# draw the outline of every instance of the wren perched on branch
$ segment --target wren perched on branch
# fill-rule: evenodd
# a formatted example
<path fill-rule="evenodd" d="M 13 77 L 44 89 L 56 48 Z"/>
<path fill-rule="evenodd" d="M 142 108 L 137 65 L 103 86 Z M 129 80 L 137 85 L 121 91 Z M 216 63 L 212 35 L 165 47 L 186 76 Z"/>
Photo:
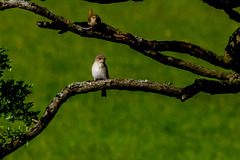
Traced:
<path fill-rule="evenodd" d="M 100 23 L 101 25 L 101 20 L 99 16 L 97 15 L 93 15 L 93 13 L 92 9 L 89 9 L 89 13 L 88 24 L 92 29 L 94 29 L 98 27 L 99 27 Z"/>

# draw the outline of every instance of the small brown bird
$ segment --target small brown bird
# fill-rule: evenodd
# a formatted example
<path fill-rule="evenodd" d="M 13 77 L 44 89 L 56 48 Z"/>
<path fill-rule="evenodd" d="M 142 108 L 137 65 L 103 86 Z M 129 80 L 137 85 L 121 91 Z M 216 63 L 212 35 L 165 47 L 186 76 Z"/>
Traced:
<path fill-rule="evenodd" d="M 93 12 L 91 8 L 90 7 L 89 12 L 88 25 L 93 29 L 97 28 L 101 23 L 101 20 L 99 16 L 97 15 L 93 15 Z"/>
<path fill-rule="evenodd" d="M 95 60 L 92 66 L 92 75 L 95 81 L 100 80 L 105 80 L 109 78 L 108 71 L 107 67 L 105 63 L 105 57 L 103 55 L 100 55 L 96 56 Z M 107 90 L 102 90 L 101 95 L 102 97 L 106 97 L 107 96 L 106 91 Z"/>

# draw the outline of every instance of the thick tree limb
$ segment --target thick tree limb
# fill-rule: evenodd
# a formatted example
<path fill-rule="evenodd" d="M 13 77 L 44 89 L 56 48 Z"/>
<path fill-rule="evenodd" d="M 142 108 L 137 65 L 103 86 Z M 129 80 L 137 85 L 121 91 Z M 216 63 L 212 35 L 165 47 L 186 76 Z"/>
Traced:
<path fill-rule="evenodd" d="M 82 82 L 76 82 L 69 85 L 54 97 L 52 101 L 47 108 L 40 120 L 27 132 L 21 137 L 15 140 L 1 146 L 0 153 L 0 158 L 2 158 L 13 152 L 25 144 L 30 141 L 42 132 L 48 125 L 54 117 L 62 104 L 66 102 L 69 98 L 78 94 L 82 94 L 96 91 L 104 89 L 108 89 L 108 90 L 112 89 L 134 91 L 139 91 L 155 93 L 166 95 L 171 97 L 175 97 L 183 101 L 184 101 L 201 92 L 212 94 L 232 93 L 236 93 L 240 92 L 240 80 L 231 82 L 227 81 L 221 81 L 223 82 L 201 79 L 197 80 L 191 85 L 184 88 L 180 88 L 165 84 L 155 83 L 157 82 L 151 82 L 147 80 L 120 79 L 109 79 L 107 80 L 94 81 Z"/>
<path fill-rule="evenodd" d="M 58 94 L 54 98 L 48 107 L 47 107 L 45 112 L 42 117 L 36 125 L 27 132 L 21 137 L 9 143 L 2 146 L 0 150 L 0 159 L 11 153 L 34 138 L 43 131 L 54 117 L 61 105 L 65 102 L 71 97 L 77 94 L 81 94 L 100 90 L 104 89 L 117 89 L 121 90 L 140 91 L 151 92 L 163 94 L 176 97 L 180 96 L 181 89 L 164 84 L 160 84 L 152 82 L 145 80 L 120 79 L 119 79 L 107 79 L 109 80 L 101 81 L 79 82 L 73 83 L 69 85 Z"/>
<path fill-rule="evenodd" d="M 217 81 L 202 79 L 198 79 L 191 85 L 190 85 L 183 89 L 184 95 L 183 93 L 182 100 L 190 99 L 189 98 L 199 93 L 200 92 L 208 93 L 213 95 L 214 94 L 234 93 L 238 93 L 240 90 L 240 82 L 239 80 L 229 81 Z"/>

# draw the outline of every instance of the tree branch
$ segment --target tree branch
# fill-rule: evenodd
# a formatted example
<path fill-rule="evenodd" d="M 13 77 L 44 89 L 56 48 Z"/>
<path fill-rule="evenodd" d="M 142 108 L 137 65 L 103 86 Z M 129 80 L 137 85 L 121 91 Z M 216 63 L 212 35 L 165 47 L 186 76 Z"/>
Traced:
<path fill-rule="evenodd" d="M 226 53 L 225 52 L 225 56 L 227 56 L 231 57 L 231 61 L 235 61 L 239 63 L 240 57 L 240 28 L 238 28 L 232 35 L 229 40 L 228 44 L 225 49 Z"/>
<path fill-rule="evenodd" d="M 155 45 L 156 49 L 159 51 L 169 51 L 182 53 L 189 54 L 189 55 L 203 60 L 210 63 L 211 64 L 222 67 L 228 69 L 229 69 L 229 66 L 226 65 L 223 60 L 224 57 L 216 54 L 211 51 L 208 50 L 196 45 L 189 43 L 178 41 L 157 41 Z"/>
<path fill-rule="evenodd" d="M 153 59 L 158 61 L 166 65 L 172 66 L 178 68 L 189 71 L 195 74 L 211 78 L 213 78 L 221 80 L 229 80 L 235 78 L 237 74 L 229 73 L 220 71 L 220 70 L 206 68 L 196 64 L 192 63 L 176 58 L 170 56 L 166 56 L 157 52 L 146 50 L 139 50 L 139 52 L 152 58 Z"/>
<path fill-rule="evenodd" d="M 69 98 L 78 94 L 82 94 L 96 91 L 104 89 L 110 90 L 114 89 L 118 90 L 139 91 L 155 93 L 177 98 L 184 101 L 201 92 L 212 94 L 235 93 L 240 92 L 240 75 L 236 73 L 232 73 L 224 72 L 219 70 L 206 68 L 199 65 L 159 53 L 165 51 L 170 51 L 187 54 L 203 60 L 217 66 L 227 69 L 231 69 L 240 73 L 239 60 L 239 29 L 234 33 L 230 39 L 224 56 L 220 56 L 208 50 L 196 45 L 189 43 L 177 41 L 152 41 L 141 38 L 128 33 L 124 33 L 102 22 L 99 27 L 93 30 L 86 22 L 78 22 L 72 23 L 60 16 L 58 16 L 46 8 L 42 7 L 24 0 L 16 0 L 6 1 L 7 0 L 0 2 L 0 10 L 3 10 L 17 7 L 22 9 L 27 10 L 47 18 L 54 22 L 37 22 L 37 25 L 42 28 L 58 30 L 62 33 L 69 31 L 84 37 L 95 38 L 101 39 L 113 42 L 125 44 L 129 46 L 133 49 L 161 63 L 188 71 L 203 76 L 217 79 L 221 81 L 198 79 L 192 84 L 184 88 L 175 87 L 170 85 L 153 82 L 146 80 L 120 79 L 111 79 L 98 81 L 76 82 L 69 85 L 53 98 L 40 120 L 27 132 L 21 137 L 3 145 L 0 150 L 0 159 L 11 153 L 34 138 L 44 130 L 51 121 L 63 103 L 65 103 Z M 220 0 L 203 0 L 204 2 L 212 4 Z M 108 1 L 101 1 L 102 3 L 106 3 Z M 90 0 L 94 2 L 98 0 Z"/>
<path fill-rule="evenodd" d="M 75 22 L 74 24 L 79 25 L 87 31 L 83 34 L 78 34 L 86 37 L 94 37 L 105 40 L 109 41 L 114 42 L 125 44 L 129 46 L 135 50 L 155 60 L 167 65 L 193 72 L 193 73 L 208 77 L 215 78 L 222 80 L 231 78 L 232 73 L 221 73 L 216 76 L 216 74 L 222 71 L 211 69 L 205 68 L 201 66 L 172 57 L 162 55 L 157 51 L 170 51 L 187 54 L 203 60 L 212 64 L 216 66 L 219 66 L 226 69 L 231 69 L 235 71 L 240 72 L 239 64 L 234 63 L 230 62 L 226 56 L 220 56 L 208 50 L 196 45 L 189 43 L 178 41 L 152 41 L 144 39 L 140 37 L 135 36 L 129 33 L 124 33 L 106 24 L 102 23 L 100 28 L 96 31 L 90 30 L 86 22 Z M 50 29 L 61 30 L 60 33 L 64 33 L 67 31 L 61 27 L 63 26 L 57 24 L 54 22 L 46 22 L 38 21 L 37 25 L 42 28 L 46 28 Z M 175 59 L 169 63 L 169 58 Z M 161 60 L 159 57 L 168 57 Z M 221 76 L 225 74 L 227 76 Z M 176 63 L 181 61 L 181 63 Z M 145 52 L 148 51 L 148 53 Z"/>
<path fill-rule="evenodd" d="M 89 30 L 88 26 L 86 22 L 77 22 L 73 23 L 76 24 L 84 28 L 86 31 L 84 36 L 89 37 L 94 37 L 114 42 L 126 44 L 135 48 L 137 47 L 143 50 L 165 51 L 171 51 L 175 52 L 188 54 L 190 55 L 208 62 L 214 65 L 222 67 L 230 70 L 230 66 L 224 62 L 224 57 L 216 54 L 208 50 L 196 45 L 189 43 L 178 41 L 152 41 L 141 38 L 143 37 L 138 37 L 133 35 L 129 33 L 122 33 L 121 31 L 103 23 L 102 23 L 100 28 L 96 31 Z M 63 30 L 59 32 L 64 34 L 67 30 L 65 29 L 61 26 L 54 22 L 46 22 L 38 21 L 37 24 L 39 27 L 44 28 L 58 30 Z M 82 36 L 84 35 L 79 34 Z"/>
<path fill-rule="evenodd" d="M 140 91 L 151 92 L 163 94 L 176 97 L 180 96 L 181 89 L 164 84 L 160 84 L 152 82 L 145 80 L 120 79 L 119 79 L 107 79 L 109 80 L 101 81 L 78 82 L 73 83 L 69 85 L 54 97 L 52 101 L 37 124 L 27 132 L 21 137 L 9 143 L 3 145 L 0 150 L 0 159 L 11 153 L 34 138 L 43 131 L 54 117 L 61 105 L 65 102 L 71 97 L 77 94 L 81 94 L 96 91 L 103 89 L 117 89 L 121 90 Z"/>
<path fill-rule="evenodd" d="M 47 9 L 39 6 L 33 3 L 28 2 L 23 0 L 20 0 L 21 3 L 8 3 L 8 1 L 0 2 L 0 10 L 2 10 L 14 7 L 18 7 L 35 13 L 45 17 L 53 21 L 54 22 L 37 22 L 37 25 L 42 28 L 46 28 L 51 29 L 60 30 L 59 34 L 60 33 L 64 33 L 70 31 L 81 36 L 86 37 L 92 37 L 109 41 L 114 42 L 125 44 L 145 55 L 164 64 L 169 65 L 192 72 L 199 75 L 218 79 L 223 80 L 230 79 L 232 73 L 224 73 L 217 70 L 205 68 L 201 66 L 197 65 L 181 60 L 168 56 L 164 56 L 157 51 L 172 51 L 181 53 L 185 53 L 195 57 L 206 61 L 214 65 L 222 67 L 226 69 L 236 69 L 239 71 L 238 67 L 233 67 L 226 61 L 224 56 L 220 56 L 208 50 L 193 44 L 184 42 L 176 41 L 152 41 L 144 39 L 140 37 L 135 36 L 129 33 L 122 33 L 121 31 L 103 23 L 96 30 L 92 30 L 88 25 L 87 22 L 78 22 L 72 23 L 60 16 L 57 16 Z M 165 57 L 160 60 L 158 59 L 161 57 Z M 169 63 L 169 58 L 171 59 L 171 63 Z M 145 52 L 149 51 L 147 55 Z"/>
<path fill-rule="evenodd" d="M 98 91 L 99 90 L 106 89 L 110 90 L 112 89 L 134 91 L 140 91 L 147 92 L 156 93 L 172 97 L 176 97 L 182 101 L 184 101 L 192 97 L 200 92 L 203 92 L 211 94 L 234 93 L 240 92 L 240 80 L 230 82 L 228 81 L 222 81 L 222 82 L 210 80 L 202 79 L 196 80 L 193 84 L 188 86 L 184 88 L 180 88 L 165 84 L 155 83 L 157 82 L 151 82 L 147 80 L 120 79 L 109 79 L 105 80 L 82 82 L 77 82 L 70 84 L 54 97 L 52 101 L 46 109 L 43 115 L 36 125 L 34 126 L 27 132 L 21 137 L 17 138 L 17 139 L 3 145 L 0 150 L 0 159 L 6 156 L 25 144 L 30 141 L 42 132 L 48 125 L 54 117 L 61 106 L 64 103 L 70 98 L 75 95 Z"/>
<path fill-rule="evenodd" d="M 86 31 L 84 36 L 89 37 L 96 37 L 100 39 L 104 39 L 109 41 L 121 43 L 129 45 L 133 49 L 161 63 L 178 68 L 189 71 L 196 74 L 207 77 L 214 78 L 221 80 L 227 80 L 233 77 L 232 73 L 223 72 L 215 69 L 209 69 L 189 62 L 169 56 L 165 56 L 157 51 L 171 51 L 189 54 L 190 55 L 204 60 L 212 64 L 220 66 L 224 68 L 231 68 L 228 64 L 224 63 L 223 56 L 219 56 L 212 52 L 195 45 L 189 43 L 176 41 L 152 41 L 146 40 L 140 37 L 134 36 L 130 34 L 124 34 L 110 26 L 102 23 L 100 28 L 94 32 L 88 28 L 86 22 L 76 22 L 75 24 L 81 25 Z M 53 29 L 57 30 L 61 30 L 60 33 L 66 32 L 61 26 L 54 22 L 40 22 L 41 21 L 37 22 L 38 27 Z"/>
<path fill-rule="evenodd" d="M 0 10 L 9 9 L 7 8 L 17 7 L 34 12 L 35 13 L 43 16 L 53 21 L 54 22 L 37 22 L 38 27 L 60 30 L 59 34 L 60 33 L 64 33 L 70 31 L 84 37 L 92 37 L 109 41 L 114 42 L 125 44 L 137 51 L 161 63 L 185 70 L 189 71 L 196 74 L 207 77 L 214 78 L 221 80 L 228 80 L 237 77 L 236 74 L 219 71 L 220 70 L 206 68 L 189 62 L 159 53 L 159 51 L 170 51 L 189 54 L 190 55 L 226 69 L 231 69 L 235 71 L 240 72 L 238 63 L 231 63 L 234 61 L 229 60 L 229 56 L 223 55 L 225 56 L 220 56 L 208 50 L 193 44 L 184 42 L 176 41 L 152 41 L 144 39 L 140 37 L 135 36 L 129 33 L 123 33 L 119 30 L 112 27 L 104 23 L 100 24 L 99 28 L 93 30 L 88 26 L 87 22 L 78 22 L 72 23 L 60 16 L 57 16 L 47 9 L 26 1 L 21 0 L 16 3 L 9 3 L 8 1 L 0 2 Z"/>

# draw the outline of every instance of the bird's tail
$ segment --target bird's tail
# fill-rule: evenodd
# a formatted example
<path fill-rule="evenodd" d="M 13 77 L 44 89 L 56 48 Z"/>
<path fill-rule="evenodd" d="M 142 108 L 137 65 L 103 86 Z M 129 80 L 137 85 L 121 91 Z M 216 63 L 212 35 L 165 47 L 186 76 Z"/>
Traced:
<path fill-rule="evenodd" d="M 93 12 L 91 8 L 89 10 L 89 15 L 90 17 L 93 16 Z"/>
<path fill-rule="evenodd" d="M 102 90 L 101 93 L 102 98 L 103 97 L 107 97 L 107 95 L 106 90 Z"/>

